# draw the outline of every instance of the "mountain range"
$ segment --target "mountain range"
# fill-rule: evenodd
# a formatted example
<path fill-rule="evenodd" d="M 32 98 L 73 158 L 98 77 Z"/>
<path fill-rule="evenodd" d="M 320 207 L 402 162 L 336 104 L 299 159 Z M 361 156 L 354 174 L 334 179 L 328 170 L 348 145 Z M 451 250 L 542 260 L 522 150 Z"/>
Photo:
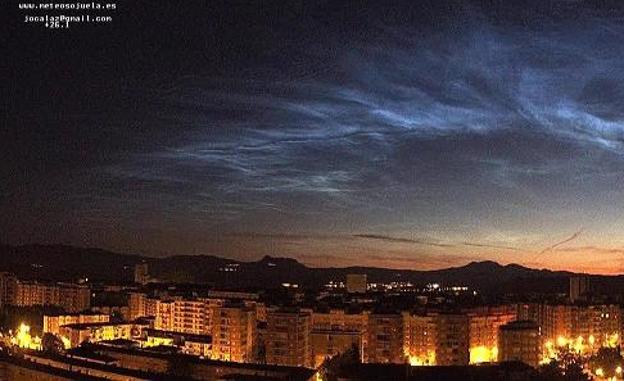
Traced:
<path fill-rule="evenodd" d="M 514 264 L 502 265 L 491 261 L 473 262 L 464 266 L 430 271 L 402 270 L 369 267 L 321 268 L 308 267 L 292 258 L 272 257 L 267 256 L 258 261 L 246 262 L 209 255 L 178 255 L 159 258 L 117 253 L 100 249 L 58 245 L 28 245 L 20 246 L 0 245 L 0 271 L 9 271 L 24 279 L 40 279 L 56 281 L 74 281 L 81 278 L 88 278 L 92 281 L 114 283 L 129 283 L 133 281 L 134 265 L 143 262 L 148 263 L 150 275 L 162 281 L 182 283 L 201 283 L 230 288 L 276 287 L 285 282 L 296 283 L 303 287 L 319 287 L 331 281 L 343 281 L 348 273 L 366 273 L 370 282 L 409 281 L 417 285 L 436 282 L 445 285 L 465 285 L 487 293 L 512 292 L 548 292 L 565 293 L 568 289 L 568 279 L 575 274 L 571 272 L 529 268 Z M 593 290 L 614 293 L 624 290 L 624 276 L 611 276 L 591 275 Z M 419 265 L 415 259 L 414 268 Z"/>

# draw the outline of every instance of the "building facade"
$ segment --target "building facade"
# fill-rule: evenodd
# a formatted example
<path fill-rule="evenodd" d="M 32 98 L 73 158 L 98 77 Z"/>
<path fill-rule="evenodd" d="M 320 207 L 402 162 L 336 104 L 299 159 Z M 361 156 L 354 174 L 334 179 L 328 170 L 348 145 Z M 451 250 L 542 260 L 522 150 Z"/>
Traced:
<path fill-rule="evenodd" d="M 15 289 L 15 295 L 13 299 L 13 304 L 20 307 L 35 306 L 57 306 L 63 308 L 66 312 L 71 313 L 80 312 L 89 309 L 91 295 L 90 290 L 87 286 L 68 283 L 60 283 L 52 284 L 24 281 L 17 281 Z"/>
<path fill-rule="evenodd" d="M 436 360 L 436 365 L 467 365 L 469 362 L 469 331 L 468 316 L 464 314 L 441 313 L 436 316 L 437 321 Z"/>
<path fill-rule="evenodd" d="M 252 362 L 254 358 L 256 340 L 256 320 L 254 310 L 243 306 L 219 306 L 213 308 L 212 317 L 212 333 L 213 337 L 212 358 L 218 360 L 238 362 Z"/>
<path fill-rule="evenodd" d="M 404 336 L 403 315 L 398 313 L 394 314 L 385 314 L 371 313 L 369 316 L 363 358 L 364 362 L 377 363 L 404 363 L 406 359 L 404 352 Z"/>
<path fill-rule="evenodd" d="M 582 301 L 587 299 L 587 297 L 590 292 L 590 281 L 588 276 L 574 276 L 569 278 L 569 296 L 570 302 L 574 303 L 578 301 Z"/>
<path fill-rule="evenodd" d="M 312 324 L 313 326 L 310 339 L 311 343 L 314 366 L 317 367 L 327 358 L 349 350 L 356 350 L 362 359 L 368 316 L 367 312 L 347 312 L 341 309 L 334 309 L 327 312 L 312 312 Z"/>
<path fill-rule="evenodd" d="M 128 296 L 129 317 L 131 321 L 141 317 L 156 317 L 156 310 L 158 299 L 149 297 L 144 293 L 136 292 L 131 292 Z"/>
<path fill-rule="evenodd" d="M 310 335 L 312 328 L 312 318 L 310 312 L 298 311 L 277 311 L 267 311 L 267 328 L 265 340 L 266 352 L 266 363 L 279 365 L 294 366 L 312 367 L 313 363 L 310 341 Z"/>
<path fill-rule="evenodd" d="M 84 314 L 76 314 L 54 315 L 43 315 L 43 332 L 58 335 L 60 335 L 60 328 L 63 326 L 73 324 L 102 323 L 106 323 L 110 321 L 110 316 L 105 314 L 97 314 L 88 313 Z"/>
<path fill-rule="evenodd" d="M 17 277 L 13 274 L 8 272 L 0 272 L 0 308 L 9 305 L 14 305 L 17 291 L 17 287 L 18 281 Z"/>
<path fill-rule="evenodd" d="M 538 367 L 542 354 L 540 329 L 536 322 L 523 320 L 524 321 L 514 321 L 499 327 L 500 332 L 498 344 L 499 352 L 499 362 L 512 361 L 519 361 L 534 367 Z"/>
<path fill-rule="evenodd" d="M 407 332 L 405 336 L 405 352 L 408 357 L 410 364 L 418 366 L 423 365 L 436 365 L 437 341 L 438 314 L 430 313 L 423 313 L 421 314 L 407 314 L 406 319 L 406 328 Z"/>
<path fill-rule="evenodd" d="M 346 287 L 348 293 L 365 293 L 367 290 L 367 274 L 346 274 Z"/>
<path fill-rule="evenodd" d="M 149 274 L 149 267 L 147 263 L 143 262 L 139 263 L 134 266 L 134 279 L 135 283 L 139 284 L 144 285 L 148 283 L 150 279 Z"/>
<path fill-rule="evenodd" d="M 474 308 L 466 311 L 468 317 L 469 331 L 469 360 L 471 364 L 475 364 L 487 362 L 496 362 L 498 359 L 498 343 L 499 327 L 517 319 L 517 312 L 515 306 L 489 306 L 485 307 Z"/>
<path fill-rule="evenodd" d="M 119 323 L 103 322 L 101 323 L 89 323 L 64 325 L 59 328 L 60 336 L 67 338 L 72 348 L 80 346 L 83 342 L 96 342 L 114 340 L 120 339 L 131 340 L 137 331 L 134 324 L 130 323 Z"/>

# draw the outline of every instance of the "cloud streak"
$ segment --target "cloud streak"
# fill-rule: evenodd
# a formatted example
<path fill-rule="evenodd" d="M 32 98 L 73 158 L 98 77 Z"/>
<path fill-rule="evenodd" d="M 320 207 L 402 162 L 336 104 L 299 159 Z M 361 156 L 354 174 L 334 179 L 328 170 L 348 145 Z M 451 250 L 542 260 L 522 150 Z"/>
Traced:
<path fill-rule="evenodd" d="M 565 239 L 561 241 L 555 243 L 545 248 L 540 252 L 539 251 L 539 255 L 542 255 L 559 247 L 565 244 L 575 240 L 583 233 L 583 229 L 582 229 L 572 234 L 572 235 Z"/>
<path fill-rule="evenodd" d="M 462 242 L 461 245 L 475 247 L 489 248 L 505 250 L 520 251 L 524 252 L 525 250 L 519 248 L 508 246 L 489 244 L 482 243 L 466 242 Z"/>
<path fill-rule="evenodd" d="M 382 235 L 372 234 L 354 234 L 353 237 L 374 240 L 382 241 L 392 243 L 406 243 L 437 247 L 446 248 L 454 247 L 450 244 L 439 243 L 420 239 L 411 239 L 394 237 Z"/>

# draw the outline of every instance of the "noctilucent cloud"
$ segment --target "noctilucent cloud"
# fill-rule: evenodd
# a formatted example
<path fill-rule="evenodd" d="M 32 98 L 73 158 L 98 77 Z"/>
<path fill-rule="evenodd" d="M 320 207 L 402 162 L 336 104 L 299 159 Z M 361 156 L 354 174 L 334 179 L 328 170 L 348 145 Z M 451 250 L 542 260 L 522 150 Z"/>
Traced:
<path fill-rule="evenodd" d="M 120 7 L 117 22 L 103 29 L 50 32 L 15 25 L 9 44 L 8 87 L 3 94 L 3 121 L 9 126 L 2 139 L 0 239 L 8 244 L 65 243 L 161 256 L 172 254 L 213 254 L 251 261 L 265 255 L 291 256 L 311 266 L 363 265 L 430 270 L 480 260 L 601 273 L 620 273 L 624 265 L 624 3 L 543 1 L 453 2 L 437 1 L 357 3 L 353 2 L 309 1 L 174 6 L 166 2 L 140 1 Z"/>

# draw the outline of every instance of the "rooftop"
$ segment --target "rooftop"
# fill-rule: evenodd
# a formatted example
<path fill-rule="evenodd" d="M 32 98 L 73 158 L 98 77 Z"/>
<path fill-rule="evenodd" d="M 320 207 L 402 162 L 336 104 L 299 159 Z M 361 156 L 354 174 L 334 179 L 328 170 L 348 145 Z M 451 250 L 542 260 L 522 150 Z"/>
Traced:
<path fill-rule="evenodd" d="M 530 381 L 535 380 L 535 370 L 528 365 L 517 362 L 508 362 L 510 363 L 493 364 L 474 366 L 410 366 L 398 364 L 355 364 L 351 366 L 345 366 L 339 373 L 339 379 L 346 381 L 364 380 L 391 381 L 401 380 L 410 381 L 424 380 L 437 381 L 474 380 L 505 381 L 512 379 L 518 381 Z"/>
<path fill-rule="evenodd" d="M 288 374 L 291 380 L 307 380 L 314 375 L 315 371 L 307 368 L 300 367 L 282 366 L 265 364 L 245 363 L 231 362 L 207 359 L 202 359 L 192 355 L 179 354 L 180 357 L 190 364 L 218 367 L 233 369 L 243 369 L 256 370 Z M 110 347 L 97 344 L 88 344 L 88 347 L 97 352 L 114 353 L 114 352 L 151 358 L 170 359 L 170 355 L 162 353 L 156 353 L 150 350 Z"/>
<path fill-rule="evenodd" d="M 539 325 L 536 322 L 528 320 L 520 320 L 518 321 L 513 321 L 501 326 L 500 329 L 505 331 L 524 330 L 530 329 L 531 330 L 535 330 L 539 329 Z"/>
<path fill-rule="evenodd" d="M 131 325 L 134 323 L 128 322 L 98 322 L 94 323 L 78 323 L 63 325 L 63 327 L 67 327 L 73 329 L 85 329 L 102 327 L 107 326 L 116 326 L 127 325 Z"/>

